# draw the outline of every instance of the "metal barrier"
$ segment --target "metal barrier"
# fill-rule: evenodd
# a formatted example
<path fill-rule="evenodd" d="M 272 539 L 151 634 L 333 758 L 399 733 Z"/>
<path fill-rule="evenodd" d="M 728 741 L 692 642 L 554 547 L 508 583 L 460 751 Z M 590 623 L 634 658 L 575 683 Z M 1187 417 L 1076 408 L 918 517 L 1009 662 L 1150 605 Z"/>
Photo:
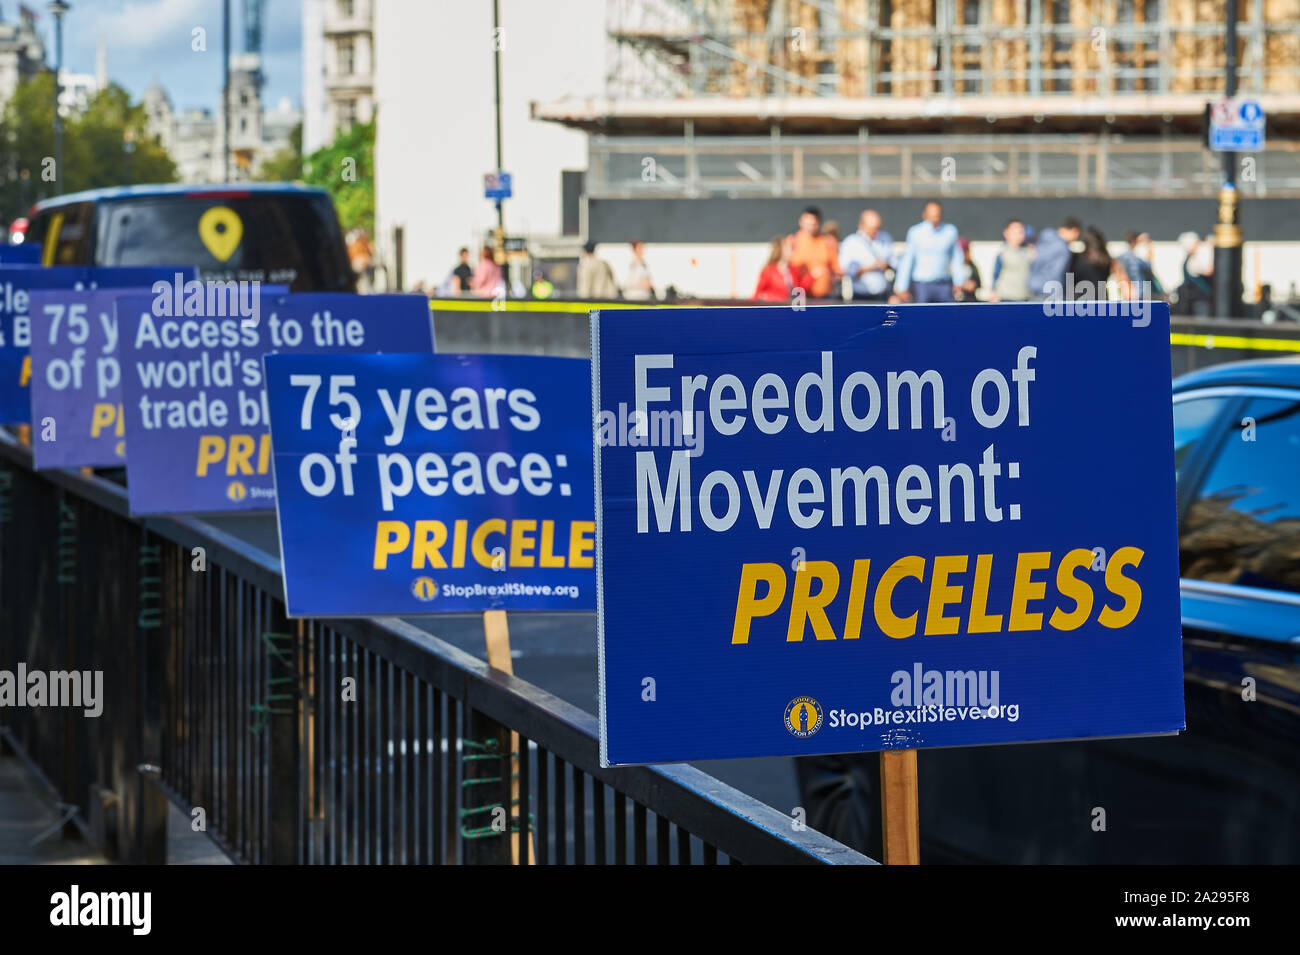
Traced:
<path fill-rule="evenodd" d="M 0 669 L 103 672 L 102 716 L 63 706 L 0 708 L 4 739 L 24 754 L 77 812 L 72 820 L 112 857 L 131 862 L 165 862 L 167 799 L 179 805 L 232 859 L 252 863 L 870 863 L 869 859 L 687 765 L 600 769 L 594 717 L 395 618 L 326 621 L 285 619 L 279 561 L 197 519 L 132 519 L 123 488 L 100 477 L 31 470 L 31 450 L 0 432 Z"/>
<path fill-rule="evenodd" d="M 646 307 L 647 303 L 622 302 L 610 303 L 548 300 L 511 300 L 499 303 L 481 299 L 432 299 L 431 306 L 439 352 L 503 352 L 588 357 L 590 344 L 588 311 L 595 309 Z M 1230 361 L 1300 354 L 1300 323 L 1282 321 L 1271 324 L 1248 320 L 1174 317 L 1171 322 L 1171 362 L 1174 375 Z M 760 305 L 753 302 L 689 300 L 672 305 Z M 648 303 L 667 308 L 670 303 Z"/>

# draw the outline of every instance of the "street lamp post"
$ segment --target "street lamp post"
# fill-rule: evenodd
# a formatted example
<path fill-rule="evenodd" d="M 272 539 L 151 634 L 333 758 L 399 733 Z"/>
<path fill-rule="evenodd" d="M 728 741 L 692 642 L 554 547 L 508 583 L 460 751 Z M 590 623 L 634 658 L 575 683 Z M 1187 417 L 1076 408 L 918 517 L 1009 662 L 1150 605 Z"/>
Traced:
<path fill-rule="evenodd" d="M 63 17 L 70 9 L 70 5 L 64 0 L 52 0 L 47 7 L 55 19 L 56 53 L 54 119 L 53 123 L 55 171 L 55 189 L 57 194 L 63 193 L 63 121 L 60 109 L 62 54 L 62 27 Z"/>
<path fill-rule="evenodd" d="M 1223 182 L 1219 197 L 1217 223 L 1215 227 L 1214 281 L 1215 315 L 1222 317 L 1242 317 L 1242 240 L 1239 222 L 1239 204 L 1236 184 L 1238 161 L 1235 152 L 1223 151 Z M 1237 26 L 1238 0 L 1226 0 L 1226 71 L 1225 96 L 1230 99 L 1236 95 L 1238 55 L 1237 46 Z"/>
<path fill-rule="evenodd" d="M 494 95 L 495 119 L 496 170 L 500 171 L 504 168 L 503 163 L 502 110 L 501 99 L 501 49 L 503 42 L 500 24 L 500 13 L 499 0 L 493 0 Z M 506 262 L 504 213 L 503 200 L 499 197 L 496 201 L 497 225 L 495 236 L 495 259 L 503 268 L 503 277 L 507 277 L 505 269 Z"/>
<path fill-rule="evenodd" d="M 223 182 L 230 182 L 230 119 L 229 115 L 230 71 L 230 37 L 231 15 L 230 0 L 223 0 L 223 74 L 222 97 L 222 172 Z"/>

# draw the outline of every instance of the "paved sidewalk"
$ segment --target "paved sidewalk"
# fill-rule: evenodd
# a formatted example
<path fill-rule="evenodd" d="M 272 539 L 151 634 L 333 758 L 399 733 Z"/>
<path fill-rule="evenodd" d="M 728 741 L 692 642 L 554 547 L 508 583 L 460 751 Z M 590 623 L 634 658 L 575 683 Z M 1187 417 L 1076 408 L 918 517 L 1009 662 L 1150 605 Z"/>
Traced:
<path fill-rule="evenodd" d="M 61 814 L 53 807 L 48 794 L 19 758 L 3 755 L 0 759 L 0 865 L 55 864 L 106 865 L 111 863 L 79 836 L 65 836 L 54 830 Z M 191 831 L 189 819 L 180 809 L 170 805 L 168 820 L 168 864 L 227 865 L 231 862 L 205 835 Z M 33 840 L 45 833 L 50 833 L 34 844 Z"/>
<path fill-rule="evenodd" d="M 17 757 L 4 756 L 0 758 L 0 865 L 43 864 L 70 864 L 103 865 L 109 862 L 79 837 L 68 838 L 55 832 L 33 845 L 33 840 L 56 825 L 60 816 L 37 781 Z"/>

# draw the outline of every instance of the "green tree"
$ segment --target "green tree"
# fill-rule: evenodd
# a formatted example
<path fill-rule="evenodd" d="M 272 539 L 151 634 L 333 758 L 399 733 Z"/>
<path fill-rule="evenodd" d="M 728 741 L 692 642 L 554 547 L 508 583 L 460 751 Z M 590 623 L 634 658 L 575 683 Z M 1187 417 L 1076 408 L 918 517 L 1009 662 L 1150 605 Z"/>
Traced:
<path fill-rule="evenodd" d="M 331 194 L 343 229 L 363 228 L 373 236 L 374 224 L 374 172 L 373 159 L 375 122 L 353 124 L 350 129 L 340 132 L 332 143 L 306 157 L 303 162 L 303 179 L 306 183 L 327 189 Z"/>
<path fill-rule="evenodd" d="M 155 137 L 148 132 L 146 115 L 142 105 L 132 104 L 128 92 L 114 83 L 92 96 L 84 113 L 65 117 L 63 169 L 55 169 L 53 124 L 54 82 L 52 73 L 44 72 L 19 85 L 0 116 L 0 211 L 6 224 L 27 212 L 32 203 L 56 194 L 134 183 L 171 182 L 178 178 L 175 164 Z"/>
<path fill-rule="evenodd" d="M 303 173 L 302 140 L 303 127 L 301 121 L 290 132 L 288 147 L 278 151 L 262 163 L 257 179 L 270 182 L 289 182 L 301 180 Z"/>

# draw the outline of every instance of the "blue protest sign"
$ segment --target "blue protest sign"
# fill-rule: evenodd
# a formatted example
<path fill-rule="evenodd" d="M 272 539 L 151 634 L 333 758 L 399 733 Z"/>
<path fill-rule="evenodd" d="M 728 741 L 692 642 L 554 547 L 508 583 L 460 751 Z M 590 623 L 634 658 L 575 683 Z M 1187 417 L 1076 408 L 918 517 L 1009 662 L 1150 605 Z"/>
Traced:
<path fill-rule="evenodd" d="M 124 466 L 125 462 L 125 430 L 121 393 L 121 371 L 117 352 L 118 331 L 113 299 L 124 293 L 121 289 L 59 290 L 33 290 L 30 297 L 31 336 L 31 418 L 37 429 L 32 439 L 36 468 Z"/>
<path fill-rule="evenodd" d="M 40 265 L 42 251 L 39 243 L 28 243 L 30 244 L 0 245 L 0 265 Z"/>
<path fill-rule="evenodd" d="M 966 745 L 1178 732 L 1184 727 L 1168 313 L 1164 304 L 1087 302 L 1008 305 L 704 309 L 608 311 L 593 317 L 593 393 L 597 431 L 597 493 L 602 759 L 609 764 Z"/>
<path fill-rule="evenodd" d="M 418 295 L 355 295 L 343 293 L 276 294 L 257 289 L 255 283 L 186 283 L 184 291 L 169 284 L 155 294 L 117 298 L 128 454 L 127 471 L 130 508 L 136 514 L 272 509 L 275 505 L 268 417 L 261 358 L 267 353 L 428 352 L 432 350 L 432 326 L 426 297 Z"/>
<path fill-rule="evenodd" d="M 25 423 L 30 420 L 30 398 L 28 388 L 31 376 L 29 296 L 33 290 L 56 289 L 124 288 L 134 286 L 149 286 L 156 280 L 169 278 L 179 270 L 168 267 L 102 267 L 0 265 L 0 424 Z M 188 266 L 184 271 L 191 276 L 196 273 Z"/>
<path fill-rule="evenodd" d="M 277 505 L 287 605 L 290 616 L 416 614 L 489 610 L 592 610 L 595 605 L 593 491 L 589 363 L 580 359 L 495 355 L 271 356 L 265 359 L 274 451 Z"/>

